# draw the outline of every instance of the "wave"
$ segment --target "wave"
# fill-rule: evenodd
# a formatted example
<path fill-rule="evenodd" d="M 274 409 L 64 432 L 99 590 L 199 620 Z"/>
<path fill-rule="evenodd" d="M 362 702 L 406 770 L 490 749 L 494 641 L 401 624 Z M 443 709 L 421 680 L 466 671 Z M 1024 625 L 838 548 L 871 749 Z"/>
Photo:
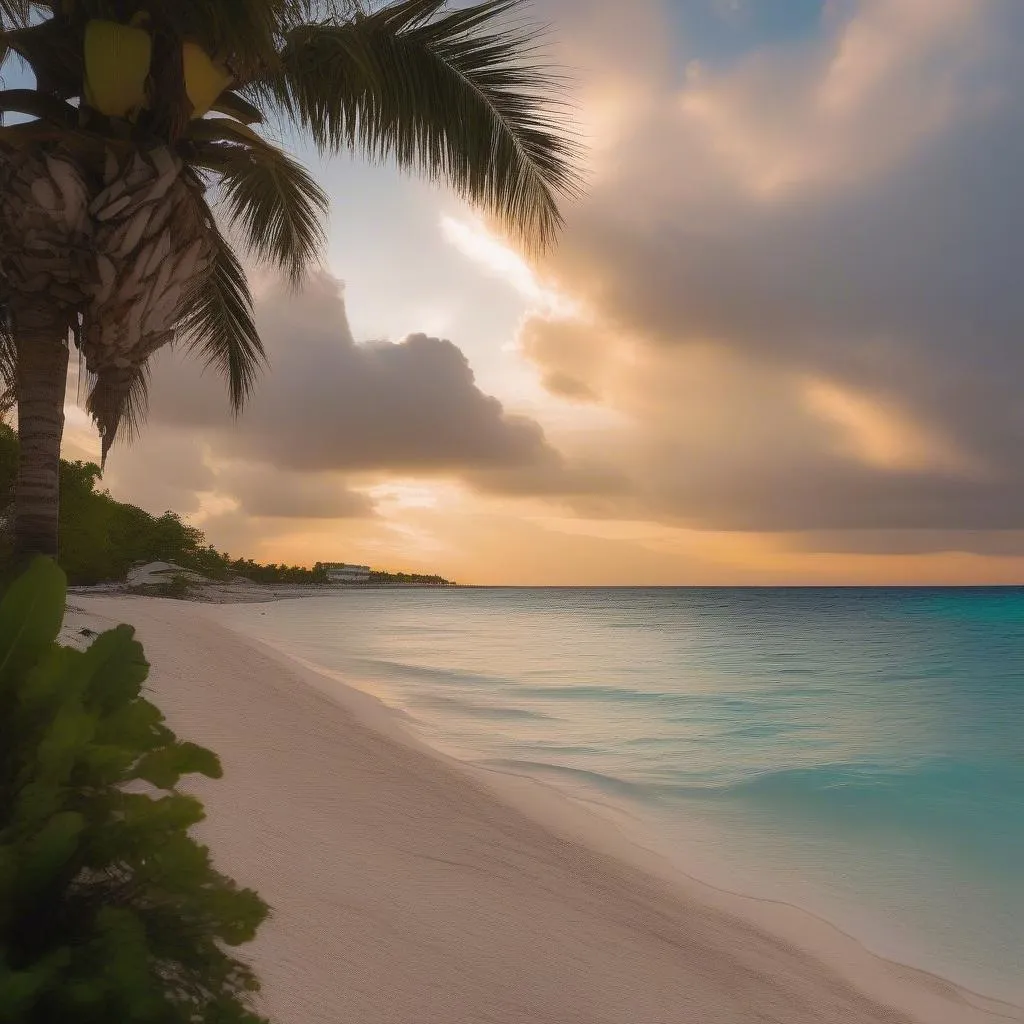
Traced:
<path fill-rule="evenodd" d="M 566 781 L 573 781 L 608 792 L 623 796 L 642 799 L 649 787 L 642 783 L 636 783 L 599 772 L 559 765 L 554 763 L 521 759 L 493 758 L 495 759 L 481 759 L 475 762 L 482 767 L 501 772 L 538 777 L 552 776 L 559 777 Z"/>
<path fill-rule="evenodd" d="M 678 704 L 697 699 L 691 695 L 677 692 L 653 691 L 643 691 L 619 687 L 586 685 L 570 686 L 545 687 L 533 686 L 515 686 L 515 693 L 523 698 L 589 700 L 654 704 Z"/>
<path fill-rule="evenodd" d="M 455 713 L 472 717 L 500 721 L 532 720 L 537 721 L 557 721 L 556 716 L 532 709 L 484 704 L 457 697 L 434 694 L 430 695 L 410 695 L 405 698 L 407 704 L 416 708 L 423 708 Z"/>
<path fill-rule="evenodd" d="M 369 678 L 401 678 L 422 680 L 447 684 L 464 684 L 494 688 L 517 687 L 515 681 L 509 678 L 485 673 L 464 671 L 453 667 L 435 668 L 429 666 L 378 658 L 361 657 L 346 659 L 346 668 L 357 668 Z"/>
<path fill-rule="evenodd" d="M 1024 785 L 1024 768 L 1012 765 L 972 765 L 942 760 L 923 765 L 901 767 L 866 763 L 835 763 L 774 769 L 731 778 L 703 779 L 684 777 L 677 781 L 630 779 L 608 773 L 542 761 L 522 759 L 491 759 L 478 762 L 487 767 L 540 776 L 552 776 L 640 801 L 661 803 L 675 799 L 721 800 L 725 799 L 756 800 L 760 803 L 788 802 L 821 803 L 835 807 L 840 800 L 846 813 L 852 803 L 863 802 L 872 813 L 878 813 L 880 801 L 898 806 L 901 814 L 917 810 L 931 818 L 936 802 L 958 809 L 958 819 L 964 813 L 990 816 L 992 802 L 1005 800 L 1008 811 Z"/>
<path fill-rule="evenodd" d="M 508 693 L 522 699 L 533 700 L 587 701 L 656 706 L 671 712 L 692 709 L 725 713 L 730 715 L 747 714 L 752 716 L 766 712 L 782 712 L 806 709 L 808 700 L 827 699 L 835 692 L 828 687 L 798 686 L 781 686 L 768 690 L 725 692 L 720 691 L 710 692 L 670 690 L 646 690 L 623 687 L 592 685 L 532 686 L 501 680 Z M 667 714 L 664 720 L 670 722 L 687 720 Z"/>

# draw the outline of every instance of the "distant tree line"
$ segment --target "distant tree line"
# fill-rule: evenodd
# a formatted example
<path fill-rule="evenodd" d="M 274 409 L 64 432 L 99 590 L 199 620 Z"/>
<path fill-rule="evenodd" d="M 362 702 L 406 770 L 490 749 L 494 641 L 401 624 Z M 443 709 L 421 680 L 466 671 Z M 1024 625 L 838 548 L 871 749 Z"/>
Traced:
<path fill-rule="evenodd" d="M 274 564 L 264 565 L 247 558 L 233 558 L 208 544 L 202 531 L 184 522 L 171 510 L 157 517 L 136 506 L 117 501 L 105 490 L 99 489 L 101 468 L 93 463 L 60 461 L 60 564 L 71 584 L 84 585 L 123 579 L 132 565 L 155 561 L 171 562 L 219 581 L 239 576 L 260 583 L 321 584 L 330 582 L 326 569 Z M 13 485 L 17 466 L 18 442 L 14 430 L 0 422 L 0 519 L 7 523 L 13 496 Z M 438 576 L 401 573 L 371 572 L 369 583 L 445 585 L 447 581 Z M 0 560 L 5 561 L 10 550 L 9 530 L 0 530 Z"/>
<path fill-rule="evenodd" d="M 440 576 L 401 572 L 395 573 L 380 571 L 371 571 L 365 585 L 392 585 L 396 584 L 448 586 L 453 584 Z"/>

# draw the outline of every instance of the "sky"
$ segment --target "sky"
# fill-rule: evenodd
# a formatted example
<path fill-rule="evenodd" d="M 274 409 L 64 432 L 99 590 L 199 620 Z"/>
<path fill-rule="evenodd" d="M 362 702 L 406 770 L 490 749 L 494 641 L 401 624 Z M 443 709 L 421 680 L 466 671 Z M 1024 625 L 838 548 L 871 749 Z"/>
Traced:
<path fill-rule="evenodd" d="M 178 351 L 156 357 L 149 421 L 138 442 L 112 451 L 103 482 L 115 496 L 157 512 L 174 508 L 230 553 L 276 562 L 348 561 L 443 575 L 470 584 L 874 584 L 1007 583 L 1024 581 L 1024 346 L 1024 3 L 1008 0 L 535 0 L 532 15 L 550 26 L 545 46 L 570 79 L 573 127 L 584 144 L 585 195 L 565 206 L 566 229 L 553 251 L 530 261 L 446 190 L 349 157 L 322 158 L 293 139 L 332 199 L 324 265 L 297 295 L 262 270 L 253 275 L 259 324 L 271 361 L 241 419 L 228 416 L 223 383 Z M 96 457 L 96 434 L 71 395 L 65 449 L 68 457 Z"/>

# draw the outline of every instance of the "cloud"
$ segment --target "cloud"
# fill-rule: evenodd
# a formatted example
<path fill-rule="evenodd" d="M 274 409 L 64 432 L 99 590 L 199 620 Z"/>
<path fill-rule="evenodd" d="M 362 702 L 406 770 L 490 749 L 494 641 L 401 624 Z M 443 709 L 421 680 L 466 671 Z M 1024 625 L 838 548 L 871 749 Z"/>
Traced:
<path fill-rule="evenodd" d="M 499 401 L 480 391 L 462 351 L 448 341 L 416 333 L 397 343 L 384 341 L 355 344 L 347 323 L 340 283 L 322 273 L 308 283 L 301 295 L 292 295 L 279 285 L 262 294 L 258 306 L 258 325 L 269 355 L 269 365 L 241 417 L 235 421 L 227 411 L 222 384 L 213 373 L 199 374 L 194 361 L 175 356 L 158 360 L 149 420 L 154 424 L 202 430 L 220 454 L 300 471 L 342 471 L 457 472 L 467 467 L 523 467 L 548 461 L 555 456 L 536 421 L 506 413 Z"/>
<path fill-rule="evenodd" d="M 598 366 L 602 358 L 600 333 L 586 319 L 531 317 L 522 325 L 518 340 L 519 349 L 525 357 L 538 365 L 542 370 L 542 383 L 546 389 L 557 396 L 579 401 L 598 401 L 603 384 Z"/>
<path fill-rule="evenodd" d="M 522 328 L 521 347 L 553 394 L 593 397 L 629 415 L 631 436 L 598 440 L 634 477 L 623 509 L 707 528 L 784 531 L 893 530 L 914 548 L 911 531 L 955 531 L 976 550 L 980 533 L 1024 527 L 1024 417 L 1020 415 L 1019 382 L 1024 374 L 1024 288 L 1024 205 L 1017 200 L 1024 169 L 1024 78 L 1019 51 L 1024 9 L 1004 0 L 843 0 L 826 5 L 815 32 L 725 61 L 692 63 L 682 76 L 663 57 L 663 42 L 648 39 L 649 62 L 635 65 L 621 91 L 614 131 L 595 148 L 590 196 L 571 212 L 565 238 L 544 269 L 588 314 L 574 323 L 539 316 Z M 628 31 L 623 10 L 616 31 L 592 32 L 586 45 L 614 60 L 615 35 Z M 583 85 L 583 96 L 609 108 L 606 81 Z"/>
<path fill-rule="evenodd" d="M 628 573 L 638 543 L 615 530 L 649 524 L 665 546 L 637 561 L 649 579 L 678 579 L 676 556 L 700 563 L 702 544 L 735 551 L 736 574 L 760 560 L 762 579 L 778 580 L 798 561 L 815 581 L 840 567 L 859 580 L 885 577 L 884 563 L 945 580 L 943 552 L 969 552 L 949 563 L 989 573 L 989 560 L 1024 551 L 1024 423 L 1018 391 L 1024 371 L 1024 205 L 1017 201 L 1024 172 L 1024 8 L 1015 0 L 815 0 L 784 5 L 710 0 L 643 0 L 634 4 L 572 0 L 538 0 L 579 83 L 577 126 L 588 143 L 587 196 L 571 205 L 562 243 L 540 267 L 532 267 L 461 215 L 444 220 L 444 237 L 535 312 L 519 329 L 518 350 L 552 397 L 522 417 L 482 390 L 458 346 L 428 334 L 360 345 L 351 335 L 338 282 L 321 276 L 300 297 L 264 285 L 257 310 L 272 362 L 242 419 L 227 415 L 221 382 L 176 353 L 157 360 L 151 421 L 141 448 L 114 451 L 110 476 L 158 507 L 193 507 L 208 525 L 262 546 L 328 552 L 339 523 L 370 552 L 401 551 L 403 560 L 448 535 L 458 575 L 469 577 L 472 559 L 488 558 L 495 578 L 557 577 L 560 556 L 581 580 L 601 577 L 595 562 L 607 557 Z M 441 504 L 422 513 L 379 496 L 398 477 L 403 487 L 470 490 L 493 510 L 502 498 L 530 499 L 534 516 L 587 524 L 592 536 L 563 541 L 575 528 L 503 518 L 488 526 Z M 668 535 L 688 538 L 684 555 L 670 554 Z M 400 309 L 406 288 L 396 274 L 393 300 Z M 494 554 L 511 532 L 519 538 L 507 554 Z M 466 523 L 473 520 L 479 546 L 470 550 Z M 713 44 L 698 34 L 713 21 Z M 421 223 L 438 223 L 436 204 Z"/>
<path fill-rule="evenodd" d="M 375 481 L 392 477 L 454 479 L 480 490 L 518 496 L 583 494 L 614 485 L 604 474 L 566 459 L 549 443 L 537 421 L 507 412 L 498 400 L 480 391 L 465 355 L 451 341 L 416 333 L 399 342 L 379 341 L 357 344 L 349 330 L 340 281 L 319 273 L 297 295 L 274 281 L 258 281 L 256 313 L 269 364 L 241 416 L 234 418 L 229 411 L 223 381 L 186 352 L 163 350 L 154 360 L 149 414 L 141 444 L 114 447 L 105 481 L 118 494 L 155 511 L 173 507 L 233 545 L 296 529 L 282 521 L 331 521 L 375 516 Z"/>
<path fill-rule="evenodd" d="M 205 460 L 204 446 L 199 438 L 186 432 L 144 428 L 142 436 L 132 444 L 120 443 L 111 453 L 102 482 L 120 500 L 127 500 L 157 514 L 169 509 L 189 517 L 200 511 L 203 495 L 217 489 L 217 475 Z M 98 455 L 90 453 L 92 461 L 98 461 Z M 96 436 L 93 427 L 89 435 Z"/>
<path fill-rule="evenodd" d="M 373 501 L 366 494 L 349 489 L 343 480 L 332 474 L 290 472 L 258 463 L 229 463 L 216 474 L 216 489 L 232 497 L 248 517 L 263 518 L 332 519 L 369 516 L 373 513 Z"/>

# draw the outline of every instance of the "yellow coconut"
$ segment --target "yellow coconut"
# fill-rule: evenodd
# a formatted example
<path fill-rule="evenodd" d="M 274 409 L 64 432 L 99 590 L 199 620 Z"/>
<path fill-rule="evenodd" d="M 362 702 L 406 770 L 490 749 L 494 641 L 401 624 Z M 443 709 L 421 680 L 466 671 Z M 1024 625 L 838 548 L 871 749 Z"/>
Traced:
<path fill-rule="evenodd" d="M 186 91 L 193 108 L 192 118 L 202 117 L 209 111 L 220 95 L 232 83 L 232 77 L 223 64 L 214 60 L 197 44 L 188 41 L 183 44 L 182 53 Z"/>
<path fill-rule="evenodd" d="M 150 68 L 152 41 L 148 32 L 141 28 L 98 19 L 87 22 L 84 39 L 84 61 L 85 65 L 84 100 L 89 106 L 109 117 L 129 118 L 144 105 L 146 98 L 145 84 Z"/>

